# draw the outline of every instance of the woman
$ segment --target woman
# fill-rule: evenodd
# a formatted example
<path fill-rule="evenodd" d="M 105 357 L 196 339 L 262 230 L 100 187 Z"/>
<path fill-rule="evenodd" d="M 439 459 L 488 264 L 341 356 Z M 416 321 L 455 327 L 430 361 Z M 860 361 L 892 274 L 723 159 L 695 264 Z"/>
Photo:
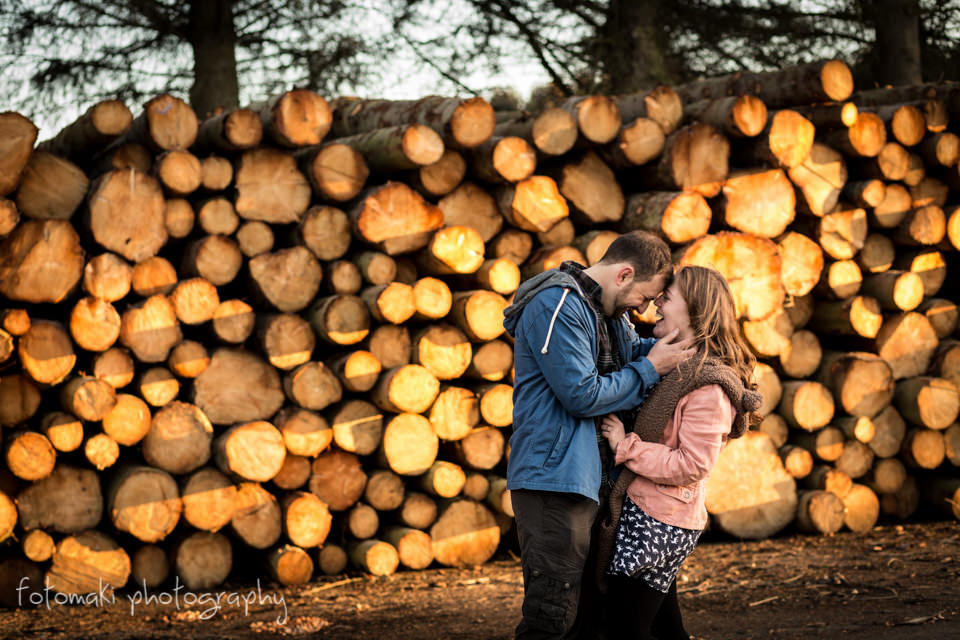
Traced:
<path fill-rule="evenodd" d="M 693 550 L 707 520 L 704 498 L 706 480 L 727 438 L 742 436 L 762 399 L 750 381 L 755 360 L 740 334 L 732 293 L 720 273 L 704 267 L 686 266 L 677 271 L 673 283 L 655 303 L 660 317 L 652 333 L 659 338 L 679 328 L 679 339 L 691 338 L 698 353 L 666 376 L 640 406 L 631 433 L 626 433 L 621 420 L 612 414 L 603 419 L 601 430 L 614 453 L 616 465 L 624 465 L 610 499 L 610 517 L 602 526 L 599 545 L 600 567 L 605 567 L 611 629 L 617 638 L 687 639 L 676 595 L 676 574 L 685 559 Z"/>

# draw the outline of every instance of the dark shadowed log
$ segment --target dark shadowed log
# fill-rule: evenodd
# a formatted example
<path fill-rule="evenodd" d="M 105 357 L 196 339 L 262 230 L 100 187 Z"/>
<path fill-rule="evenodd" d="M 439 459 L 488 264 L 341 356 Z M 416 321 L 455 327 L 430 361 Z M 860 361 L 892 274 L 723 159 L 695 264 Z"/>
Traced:
<path fill-rule="evenodd" d="M 8 111 L 0 115 L 0 138 L 4 141 L 0 151 L 0 196 L 4 196 L 14 191 L 19 183 L 21 174 L 29 159 L 38 135 L 38 129 L 30 120 L 16 112 Z"/>
<path fill-rule="evenodd" d="M 82 170 L 67 159 L 42 151 L 36 151 L 31 156 L 21 175 L 15 202 L 20 213 L 26 217 L 38 219 L 69 219 L 81 204 L 89 185 L 89 180 Z"/>
<path fill-rule="evenodd" d="M 857 263 L 866 274 L 873 274 L 885 272 L 893 266 L 895 255 L 895 249 L 892 241 L 885 235 L 878 233 L 869 233 L 864 241 L 864 245 L 856 257 Z"/>
<path fill-rule="evenodd" d="M 129 466 L 118 470 L 105 491 L 105 506 L 114 526 L 120 531 L 129 533 L 141 541 L 151 543 L 164 539 L 172 532 L 180 518 L 182 511 L 182 504 L 177 483 L 168 473 L 159 469 L 145 466 Z"/>
<path fill-rule="evenodd" d="M 342 386 L 336 375 L 321 362 L 307 362 L 285 375 L 283 381 L 284 390 L 289 400 L 304 408 L 319 411 L 340 400 L 342 396 Z"/>
<path fill-rule="evenodd" d="M 149 430 L 142 444 L 144 458 L 150 465 L 178 475 L 192 472 L 208 462 L 211 452 L 211 444 L 214 436 L 211 422 L 200 408 L 192 404 L 180 402 L 173 402 L 163 407 L 153 418 Z"/>
<path fill-rule="evenodd" d="M 256 549 L 265 549 L 275 544 L 282 534 L 282 515 L 277 499 L 258 483 L 249 482 L 238 484 L 234 511 L 230 521 L 231 530 L 245 544 Z"/>
<path fill-rule="evenodd" d="M 213 352 L 210 365 L 194 382 L 194 401 L 215 425 L 267 419 L 275 413 L 283 403 L 284 397 L 278 374 L 274 368 L 254 354 L 236 348 L 220 348 Z"/>
<path fill-rule="evenodd" d="M 368 479 L 357 456 L 337 449 L 332 449 L 317 457 L 313 462 L 309 486 L 310 492 L 320 498 L 333 511 L 344 511 L 357 502 L 362 495 Z"/>

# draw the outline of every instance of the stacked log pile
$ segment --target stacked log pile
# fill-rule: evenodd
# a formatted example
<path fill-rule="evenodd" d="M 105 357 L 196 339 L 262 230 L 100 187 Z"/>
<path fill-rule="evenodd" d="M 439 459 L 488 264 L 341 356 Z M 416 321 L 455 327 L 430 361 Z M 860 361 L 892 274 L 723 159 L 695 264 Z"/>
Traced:
<path fill-rule="evenodd" d="M 3 460 L 0 471 L 0 532 L 4 571 L 74 593 L 135 581 L 155 588 L 176 572 L 188 588 L 210 588 L 254 557 L 283 585 L 354 567 L 378 576 L 431 565 L 466 566 L 487 562 L 512 526 L 512 512 L 504 478 L 512 414 L 512 345 L 502 328 L 502 312 L 521 280 L 570 260 L 593 265 L 619 232 L 645 228 L 668 239 L 679 263 L 715 266 L 733 287 L 744 334 L 761 359 L 755 374 L 765 399 L 759 428 L 727 446 L 709 483 L 707 503 L 716 528 L 739 537 L 766 537 L 791 524 L 808 531 L 869 530 L 882 513 L 901 520 L 914 514 L 922 498 L 957 511 L 960 455 L 960 343 L 957 339 L 957 296 L 946 278 L 960 246 L 960 214 L 950 203 L 959 184 L 960 139 L 948 130 L 950 117 L 960 118 L 960 87 L 940 85 L 852 93 L 849 69 L 835 60 L 766 74 L 738 75 L 624 97 L 578 97 L 538 114 L 495 112 L 483 99 L 333 100 L 299 89 L 200 121 L 187 104 L 168 94 L 152 99 L 136 117 L 119 101 L 101 102 L 52 139 L 37 144 L 37 128 L 19 113 L 0 113 L 0 408 Z"/>

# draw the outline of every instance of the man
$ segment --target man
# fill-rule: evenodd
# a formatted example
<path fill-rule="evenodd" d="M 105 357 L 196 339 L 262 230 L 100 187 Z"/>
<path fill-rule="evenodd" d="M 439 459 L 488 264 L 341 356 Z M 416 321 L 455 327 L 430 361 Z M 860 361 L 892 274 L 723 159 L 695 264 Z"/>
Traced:
<path fill-rule="evenodd" d="M 581 583 L 594 577 L 584 575 L 590 548 L 590 539 L 600 500 L 608 493 L 609 448 L 599 446 L 595 417 L 636 408 L 653 385 L 680 360 L 693 354 L 687 342 L 673 343 L 676 331 L 661 340 L 639 340 L 625 314 L 628 308 L 642 312 L 666 287 L 673 271 L 668 247 L 658 238 L 645 232 L 632 232 L 615 239 L 600 262 L 586 269 L 570 261 L 527 281 L 518 289 L 513 304 L 505 312 L 505 328 L 515 339 L 514 431 L 507 471 L 521 550 L 524 582 L 523 618 L 516 631 L 516 638 L 574 638 Z"/>

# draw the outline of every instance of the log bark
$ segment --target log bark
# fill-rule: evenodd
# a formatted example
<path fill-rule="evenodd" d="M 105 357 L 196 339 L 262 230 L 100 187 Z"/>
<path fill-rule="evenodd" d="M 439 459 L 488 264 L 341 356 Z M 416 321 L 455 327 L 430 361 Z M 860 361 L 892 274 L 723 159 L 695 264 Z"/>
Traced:
<path fill-rule="evenodd" d="M 379 173 L 390 173 L 403 170 L 415 169 L 422 166 L 430 165 L 440 160 L 444 152 L 443 139 L 432 129 L 420 123 L 410 125 L 399 125 L 371 131 L 354 136 L 338 139 L 336 143 L 348 146 L 361 154 L 370 170 Z"/>
<path fill-rule="evenodd" d="M 762 100 L 752 95 L 742 95 L 740 96 L 719 97 L 686 104 L 683 109 L 685 119 L 704 122 L 720 129 L 727 135 L 734 137 L 753 137 L 759 135 L 764 129 L 767 123 L 768 112 L 766 106 Z"/>
<path fill-rule="evenodd" d="M 901 252 L 894 262 L 894 266 L 917 274 L 923 282 L 923 296 L 930 299 L 939 292 L 945 281 L 947 274 L 947 265 L 944 254 L 940 251 L 933 249 L 922 249 L 906 252 Z"/>
<path fill-rule="evenodd" d="M 413 101 L 364 100 L 357 98 L 341 98 L 333 102 L 332 136 L 337 138 L 391 126 L 411 124 L 422 124 L 431 128 L 443 137 L 444 144 L 453 149 L 473 148 L 483 143 L 492 136 L 496 122 L 493 109 L 487 101 L 478 97 L 466 99 L 431 96 Z"/>
<path fill-rule="evenodd" d="M 955 384 L 960 385 L 960 343 L 956 340 L 943 340 L 939 343 L 929 370 L 932 375 L 949 380 Z"/>
<path fill-rule="evenodd" d="M 922 302 L 924 295 L 924 288 L 923 281 L 919 275 L 910 271 L 904 271 L 897 269 L 891 269 L 884 272 L 870 275 L 864 278 L 862 289 L 863 293 L 877 300 L 884 309 L 895 311 L 912 311 Z"/>
<path fill-rule="evenodd" d="M 818 302 L 815 309 L 809 325 L 816 331 L 832 335 L 849 336 L 861 336 L 865 338 L 875 338 L 881 330 L 884 321 L 879 303 L 875 299 L 864 296 L 854 296 L 835 302 Z"/>
<path fill-rule="evenodd" d="M 0 197 L 0 237 L 5 236 L 11 232 L 16 227 L 20 220 L 20 214 L 16 207 L 16 204 L 12 201 Z"/>
<path fill-rule="evenodd" d="M 845 63 L 839 60 L 828 60 L 796 65 L 776 71 L 754 73 L 742 72 L 689 83 L 673 88 L 685 103 L 732 95 L 755 95 L 771 108 L 776 107 L 819 102 L 838 102 L 846 100 L 853 93 L 854 85 L 852 73 Z"/>

